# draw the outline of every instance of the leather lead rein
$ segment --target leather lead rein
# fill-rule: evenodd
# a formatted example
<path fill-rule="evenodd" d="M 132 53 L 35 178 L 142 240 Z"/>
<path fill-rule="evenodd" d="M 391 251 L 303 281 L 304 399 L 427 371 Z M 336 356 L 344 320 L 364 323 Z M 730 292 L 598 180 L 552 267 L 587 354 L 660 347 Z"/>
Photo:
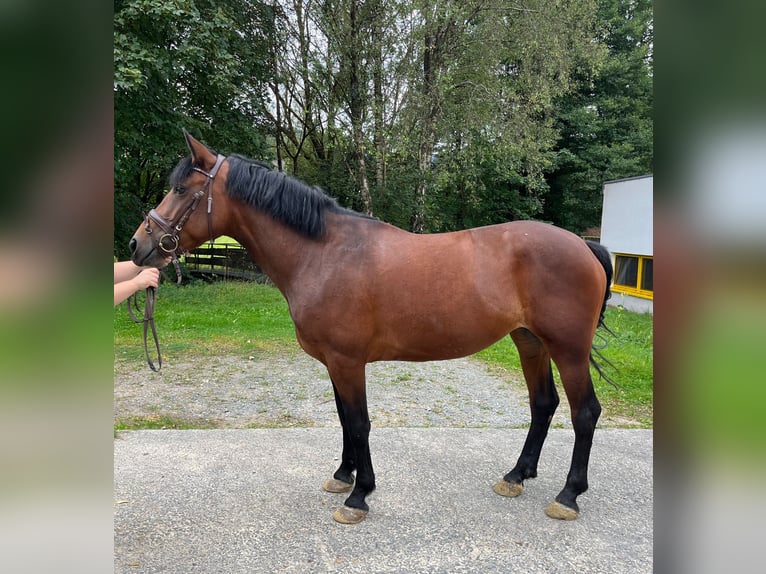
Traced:
<path fill-rule="evenodd" d="M 151 371 L 159 372 L 162 366 L 162 361 L 159 343 L 154 318 L 156 290 L 153 286 L 146 289 L 146 294 L 143 315 L 140 319 L 137 315 L 140 311 L 137 292 L 127 300 L 127 306 L 128 312 L 132 320 L 136 323 L 143 323 L 143 339 L 146 359 Z M 157 359 L 157 366 L 152 360 L 149 352 L 148 339 L 148 330 L 151 329 L 156 351 Z"/>

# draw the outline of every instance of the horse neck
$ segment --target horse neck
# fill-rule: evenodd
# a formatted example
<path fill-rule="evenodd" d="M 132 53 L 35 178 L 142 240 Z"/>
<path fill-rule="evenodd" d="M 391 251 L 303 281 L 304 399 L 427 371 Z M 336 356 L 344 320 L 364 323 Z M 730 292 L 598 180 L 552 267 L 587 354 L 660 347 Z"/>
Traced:
<path fill-rule="evenodd" d="M 290 291 L 306 261 L 312 261 L 323 242 L 306 238 L 273 218 L 269 215 L 252 208 L 238 211 L 239 221 L 227 234 L 238 240 L 246 249 L 252 258 L 267 275 L 282 293 L 286 294 Z"/>

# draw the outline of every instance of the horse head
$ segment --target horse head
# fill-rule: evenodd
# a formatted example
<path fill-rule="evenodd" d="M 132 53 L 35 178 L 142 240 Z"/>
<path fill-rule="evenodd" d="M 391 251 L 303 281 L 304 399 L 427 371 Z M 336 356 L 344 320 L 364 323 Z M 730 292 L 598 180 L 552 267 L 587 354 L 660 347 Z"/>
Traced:
<path fill-rule="evenodd" d="M 223 197 L 225 185 L 225 158 L 209 149 L 184 130 L 184 135 L 191 154 L 179 162 L 170 176 L 170 190 L 156 208 L 150 211 L 129 242 L 131 257 L 136 265 L 163 267 L 187 251 L 196 247 L 208 239 L 212 240 L 220 234 L 222 216 L 221 209 L 214 213 L 214 197 Z M 225 205 L 225 201 L 219 201 L 218 206 Z"/>

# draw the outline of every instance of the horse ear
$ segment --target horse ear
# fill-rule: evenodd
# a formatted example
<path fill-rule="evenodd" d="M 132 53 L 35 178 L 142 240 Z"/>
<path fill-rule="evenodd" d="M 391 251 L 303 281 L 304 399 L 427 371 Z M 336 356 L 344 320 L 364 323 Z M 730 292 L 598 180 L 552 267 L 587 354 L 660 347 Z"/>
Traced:
<path fill-rule="evenodd" d="M 210 170 L 215 163 L 217 156 L 210 151 L 207 147 L 192 136 L 183 128 L 183 133 L 188 147 L 191 153 L 193 165 Z"/>

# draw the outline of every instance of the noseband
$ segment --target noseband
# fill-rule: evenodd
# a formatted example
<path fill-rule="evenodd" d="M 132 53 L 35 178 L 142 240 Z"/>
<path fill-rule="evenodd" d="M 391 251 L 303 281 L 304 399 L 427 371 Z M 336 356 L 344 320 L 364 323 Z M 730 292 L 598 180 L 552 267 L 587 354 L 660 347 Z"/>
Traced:
<path fill-rule="evenodd" d="M 212 229 L 212 184 L 225 158 L 222 154 L 218 154 L 216 162 L 209 173 L 195 166 L 192 169 L 206 176 L 206 180 L 202 188 L 193 194 L 191 202 L 184 212 L 174 221 L 169 221 L 154 209 L 149 212 L 145 220 L 145 230 L 148 235 L 152 235 L 151 220 L 164 232 L 159 238 L 157 244 L 160 250 L 171 256 L 177 275 L 177 282 L 181 283 L 181 274 L 178 259 L 185 251 L 180 242 L 180 234 L 184 226 L 207 191 L 207 216 L 210 241 L 214 241 Z"/>

